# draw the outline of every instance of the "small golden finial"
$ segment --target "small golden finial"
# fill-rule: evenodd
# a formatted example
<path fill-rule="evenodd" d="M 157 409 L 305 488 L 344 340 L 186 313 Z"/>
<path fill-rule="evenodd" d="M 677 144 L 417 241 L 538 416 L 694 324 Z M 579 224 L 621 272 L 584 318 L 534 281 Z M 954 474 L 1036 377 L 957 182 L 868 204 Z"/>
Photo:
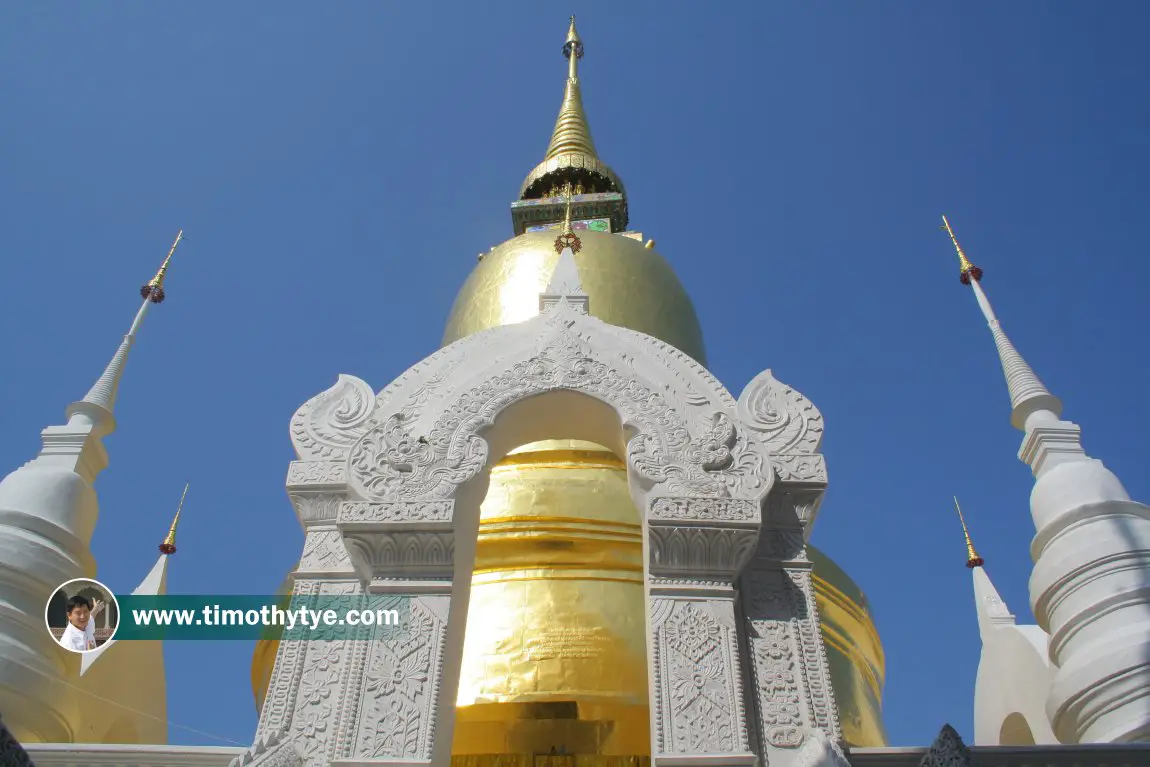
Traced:
<path fill-rule="evenodd" d="M 974 547 L 960 506 L 956 496 L 955 495 L 954 500 L 964 535 L 968 558 L 966 564 L 968 568 L 972 568 L 980 567 L 984 564 L 984 560 L 979 556 Z"/>
<path fill-rule="evenodd" d="M 942 215 L 943 225 L 941 228 L 947 232 L 955 248 L 959 258 L 960 264 L 960 281 L 965 285 L 969 285 L 972 279 L 980 282 L 984 272 L 978 267 L 972 264 L 967 257 L 959 244 L 946 216 Z"/>
<path fill-rule="evenodd" d="M 569 79 L 573 80 L 577 79 L 577 60 L 584 58 L 584 48 L 575 26 L 575 16 L 571 16 L 569 28 L 563 49 L 563 53 L 569 62 Z"/>
<path fill-rule="evenodd" d="M 561 233 L 554 242 L 555 251 L 561 254 L 566 248 L 570 248 L 574 254 L 581 250 L 581 239 L 573 232 L 571 216 L 572 185 L 568 182 L 564 188 L 565 206 L 566 210 Z"/>
<path fill-rule="evenodd" d="M 166 555 L 170 555 L 176 553 L 176 533 L 182 509 L 190 483 L 185 485 L 185 487 L 174 518 L 169 531 L 163 542 L 159 547 L 160 552 Z"/>
<path fill-rule="evenodd" d="M 163 282 L 167 272 L 171 260 L 178 245 L 183 238 L 183 231 L 180 230 L 167 255 L 167 256 L 153 279 L 141 287 L 141 297 L 154 303 L 161 303 L 165 298 L 165 293 L 163 289 Z"/>

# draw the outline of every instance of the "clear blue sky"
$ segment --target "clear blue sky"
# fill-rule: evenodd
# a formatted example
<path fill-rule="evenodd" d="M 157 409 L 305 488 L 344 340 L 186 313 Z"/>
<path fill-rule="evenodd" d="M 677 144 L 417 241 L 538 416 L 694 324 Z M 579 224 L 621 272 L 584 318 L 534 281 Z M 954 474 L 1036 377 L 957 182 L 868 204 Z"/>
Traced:
<path fill-rule="evenodd" d="M 972 738 L 972 690 L 979 651 L 970 582 L 950 495 L 959 494 L 990 573 L 1019 619 L 1029 621 L 1030 472 L 1022 463 L 993 343 L 938 222 L 949 214 L 1013 340 L 1083 428 L 1086 448 L 1118 473 L 1135 499 L 1150 500 L 1145 231 L 1150 119 L 1147 3 L 779 2 L 733 5 L 594 2 L 479 3 L 16 4 L 0 10 L 0 247 L 1 471 L 10 471 L 37 454 L 39 429 L 58 422 L 104 367 L 138 306 L 137 292 L 182 226 L 189 235 L 170 274 L 168 301 L 148 316 L 121 390 L 109 470 L 97 481 L 102 515 L 92 544 L 104 582 L 130 591 L 151 565 L 185 481 L 192 484 L 168 588 L 183 593 L 270 593 L 297 561 L 303 538 L 282 486 L 292 453 L 287 426 L 295 408 L 348 372 L 381 387 L 436 348 L 452 299 L 481 252 L 511 236 L 508 208 L 524 175 L 541 159 L 560 102 L 565 66 L 560 51 L 569 13 L 577 13 L 587 52 L 580 74 L 598 150 L 627 183 L 634 227 L 655 238 L 697 303 L 714 373 L 736 393 L 764 367 L 810 396 L 825 415 L 831 487 L 813 538 L 868 591 L 888 656 L 886 719 L 894 745 L 927 744 L 947 721 Z M 247 643 L 185 643 L 167 647 L 170 719 L 246 745 L 255 729 Z M 214 742 L 173 728 L 174 743 Z"/>

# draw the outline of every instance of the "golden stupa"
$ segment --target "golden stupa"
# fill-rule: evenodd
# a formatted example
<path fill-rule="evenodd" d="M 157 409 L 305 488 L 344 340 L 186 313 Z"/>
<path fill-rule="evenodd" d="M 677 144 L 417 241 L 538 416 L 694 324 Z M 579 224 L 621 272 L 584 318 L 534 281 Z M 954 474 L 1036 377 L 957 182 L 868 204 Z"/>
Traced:
<path fill-rule="evenodd" d="M 650 744 L 641 523 L 629 492 L 625 464 L 609 449 L 556 436 L 555 440 L 522 446 L 494 467 L 482 512 L 460 683 L 454 745 L 455 762 L 462 767 L 516 764 L 516 755 L 563 753 L 600 757 L 599 763 L 649 758 Z M 582 104 L 576 65 L 584 50 L 572 19 L 564 49 L 570 65 L 563 102 L 546 157 L 528 176 L 512 209 L 516 237 L 484 253 L 457 297 L 443 337 L 443 345 L 491 327 L 523 321 L 535 314 L 559 256 L 553 246 L 557 227 L 576 227 L 583 246 L 575 259 L 592 314 L 605 321 L 646 333 L 673 345 L 705 364 L 703 337 L 692 303 L 669 265 L 639 233 L 627 230 L 626 194 L 619 178 L 597 156 Z M 812 546 L 816 595 L 844 737 L 850 746 L 886 746 L 881 710 L 884 654 L 863 593 L 842 570 Z M 277 643 L 269 639 L 258 644 L 252 666 L 253 691 L 260 706 L 268 685 Z"/>

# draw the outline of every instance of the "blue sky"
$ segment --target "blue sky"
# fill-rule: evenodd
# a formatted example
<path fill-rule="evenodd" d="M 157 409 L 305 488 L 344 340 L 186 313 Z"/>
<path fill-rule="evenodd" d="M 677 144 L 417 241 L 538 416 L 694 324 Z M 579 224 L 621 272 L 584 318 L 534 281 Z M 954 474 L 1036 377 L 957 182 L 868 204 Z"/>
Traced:
<path fill-rule="evenodd" d="M 169 275 L 169 300 L 148 316 L 121 389 L 109 470 L 97 480 L 102 514 L 92 543 L 104 583 L 127 592 L 150 567 L 185 482 L 192 483 L 168 589 L 185 593 L 270 593 L 297 561 L 303 538 L 282 486 L 292 453 L 287 426 L 295 408 L 348 372 L 380 388 L 437 347 L 453 297 L 481 252 L 511 236 L 508 208 L 524 175 L 542 158 L 563 90 L 566 16 L 576 12 L 587 52 L 580 75 L 597 148 L 628 185 L 633 227 L 656 239 L 698 306 L 713 372 L 736 393 L 764 367 L 809 396 L 824 413 L 831 485 L 813 537 L 868 593 L 887 653 L 886 720 L 893 745 L 927 744 L 947 721 L 972 738 L 972 691 L 979 650 L 970 583 L 950 495 L 959 495 L 990 574 L 1019 619 L 1029 621 L 1030 486 L 992 341 L 968 288 L 963 288 L 938 216 L 948 213 L 1013 341 L 1082 427 L 1087 450 L 1117 472 L 1134 498 L 1150 500 L 1147 379 L 1145 207 L 1150 164 L 1145 3 L 779 2 L 739 5 L 505 2 L 494 3 L 7 4 L 0 13 L 0 75 L 6 115 L 0 122 L 0 360 L 0 470 L 10 471 L 37 454 L 39 429 L 57 422 L 98 376 L 138 308 L 138 294 L 181 227 L 188 236 Z M 166 649 L 171 720 L 246 745 L 257 722 L 249 685 L 250 643 L 174 643 Z M 173 727 L 174 743 L 220 743 Z"/>

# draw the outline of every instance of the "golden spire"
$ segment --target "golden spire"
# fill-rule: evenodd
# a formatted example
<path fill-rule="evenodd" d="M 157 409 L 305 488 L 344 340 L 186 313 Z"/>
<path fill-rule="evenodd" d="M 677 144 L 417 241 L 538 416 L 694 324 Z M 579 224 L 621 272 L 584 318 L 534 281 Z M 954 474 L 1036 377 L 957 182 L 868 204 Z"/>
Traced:
<path fill-rule="evenodd" d="M 982 270 L 970 262 L 961 247 L 952 229 L 946 216 L 942 215 L 943 225 L 941 228 L 947 232 L 956 250 L 960 263 L 960 281 L 965 285 L 969 285 L 972 279 L 975 281 L 980 281 L 983 275 Z"/>
<path fill-rule="evenodd" d="M 176 553 L 176 532 L 185 498 L 190 485 L 186 484 L 174 518 L 169 531 L 159 549 L 163 554 L 168 555 Z"/>
<path fill-rule="evenodd" d="M 563 49 L 564 56 L 569 60 L 568 76 L 562 105 L 544 161 L 551 160 L 561 155 L 576 154 L 597 158 L 596 152 L 582 102 L 577 73 L 577 63 L 584 55 L 583 45 L 576 31 L 574 17 L 571 17 L 571 23 Z"/>
<path fill-rule="evenodd" d="M 568 61 L 568 73 L 562 105 L 544 159 L 526 178 L 521 189 L 521 199 L 560 196 L 564 183 L 571 181 L 584 186 L 587 192 L 613 192 L 624 193 L 621 181 L 598 157 L 582 102 L 578 73 L 578 61 L 584 57 L 584 46 L 574 24 L 576 20 L 572 16 L 562 53 Z"/>
<path fill-rule="evenodd" d="M 979 556 L 974 547 L 960 506 L 956 496 L 954 498 L 955 504 L 963 530 L 967 552 L 967 558 L 966 567 L 971 568 L 981 567 L 985 561 Z"/>
<path fill-rule="evenodd" d="M 165 299 L 165 294 L 163 288 L 163 282 L 167 272 L 171 260 L 178 245 L 183 237 L 183 231 L 180 230 L 170 249 L 168 254 L 155 276 L 147 283 L 141 287 L 141 296 L 145 299 L 149 299 L 155 303 L 160 303 Z"/>

